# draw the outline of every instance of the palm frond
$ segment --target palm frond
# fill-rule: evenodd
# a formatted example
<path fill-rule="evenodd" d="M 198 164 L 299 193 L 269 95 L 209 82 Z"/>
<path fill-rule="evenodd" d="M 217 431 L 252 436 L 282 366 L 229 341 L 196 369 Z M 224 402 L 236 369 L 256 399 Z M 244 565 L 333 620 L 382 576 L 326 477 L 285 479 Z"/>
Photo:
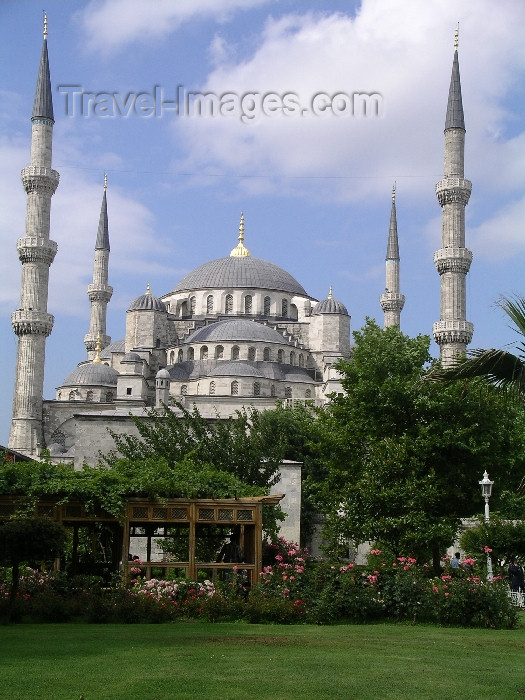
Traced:
<path fill-rule="evenodd" d="M 493 349 L 485 350 L 471 350 L 468 357 L 459 359 L 453 367 L 447 369 L 437 368 L 431 371 L 426 378 L 432 381 L 444 381 L 448 380 L 482 378 L 494 385 L 514 391 L 519 394 L 525 394 L 525 364 L 521 358 L 506 351 Z"/>
<path fill-rule="evenodd" d="M 512 298 L 503 296 L 498 300 L 497 304 L 509 317 L 516 327 L 515 329 L 518 334 L 522 336 L 522 340 L 525 336 L 525 297 L 517 295 Z M 520 344 L 523 349 L 523 342 L 522 342 Z"/>

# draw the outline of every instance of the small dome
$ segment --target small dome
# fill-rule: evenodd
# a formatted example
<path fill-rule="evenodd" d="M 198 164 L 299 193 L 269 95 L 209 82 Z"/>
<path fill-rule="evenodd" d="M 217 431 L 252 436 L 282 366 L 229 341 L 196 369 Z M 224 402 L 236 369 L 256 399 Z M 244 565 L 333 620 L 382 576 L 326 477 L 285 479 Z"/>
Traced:
<path fill-rule="evenodd" d="M 312 310 L 312 315 L 329 314 L 334 314 L 349 315 L 345 305 L 341 302 L 333 298 L 332 291 L 332 287 L 331 287 L 327 298 L 317 303 Z"/>
<path fill-rule="evenodd" d="M 276 343 L 285 344 L 287 342 L 279 332 L 269 326 L 251 320 L 237 319 L 231 319 L 214 322 L 197 330 L 185 340 L 186 344 L 209 342 L 252 342 L 259 341 L 269 343 Z"/>
<path fill-rule="evenodd" d="M 92 363 L 86 363 L 79 366 L 68 375 L 62 384 L 62 387 L 83 385 L 92 386 L 116 386 L 119 373 L 114 369 L 104 364 Z"/>
<path fill-rule="evenodd" d="M 151 294 L 149 282 L 148 284 L 146 293 L 135 299 L 130 306 L 128 310 L 149 310 L 166 312 L 166 306 L 159 298 Z"/>
<path fill-rule="evenodd" d="M 164 368 L 164 369 L 159 370 L 156 375 L 156 379 L 171 379 L 170 374 L 168 370 Z"/>
<path fill-rule="evenodd" d="M 133 352 L 129 352 L 124 355 L 124 356 L 121 361 L 122 363 L 127 362 L 134 363 L 138 362 L 142 362 L 144 360 L 137 353 Z"/>

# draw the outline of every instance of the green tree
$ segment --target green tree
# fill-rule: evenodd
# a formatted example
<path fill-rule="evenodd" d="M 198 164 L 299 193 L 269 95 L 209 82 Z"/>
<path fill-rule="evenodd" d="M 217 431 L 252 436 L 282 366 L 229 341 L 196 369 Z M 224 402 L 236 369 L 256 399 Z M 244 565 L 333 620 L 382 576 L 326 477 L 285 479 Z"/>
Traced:
<path fill-rule="evenodd" d="M 465 530 L 460 539 L 460 543 L 463 550 L 474 556 L 483 558 L 485 554 L 485 547 L 491 547 L 491 556 L 494 562 L 509 561 L 512 557 L 517 556 L 522 560 L 525 555 L 525 522 L 507 520 L 496 514 L 491 513 L 490 522 L 486 522 L 483 517 L 479 517 L 476 525 Z"/>
<path fill-rule="evenodd" d="M 336 397 L 319 415 L 318 454 L 327 471 L 323 481 L 314 485 L 318 504 L 327 517 L 327 531 L 331 545 L 336 550 L 342 539 L 385 541 L 396 554 L 432 555 L 437 568 L 442 547 L 451 542 L 461 517 L 467 517 L 482 510 L 478 481 L 485 468 L 502 486 L 513 487 L 519 480 L 525 459 L 524 409 L 507 402 L 496 389 L 477 381 L 467 385 L 456 383 L 435 384 L 423 381 L 430 358 L 428 336 L 409 338 L 394 327 L 383 330 L 372 320 L 367 320 L 366 327 L 355 333 L 352 360 L 338 363 L 345 394 Z"/>

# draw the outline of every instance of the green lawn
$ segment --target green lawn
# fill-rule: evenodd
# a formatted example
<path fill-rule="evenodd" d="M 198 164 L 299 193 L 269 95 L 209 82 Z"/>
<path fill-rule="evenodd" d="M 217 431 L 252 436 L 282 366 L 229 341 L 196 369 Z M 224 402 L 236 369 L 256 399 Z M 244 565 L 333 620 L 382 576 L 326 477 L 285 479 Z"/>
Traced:
<path fill-rule="evenodd" d="M 445 629 L 431 626 L 379 625 L 322 627 L 310 625 L 287 626 L 222 623 L 179 622 L 160 625 L 88 625 L 84 624 L 18 625 L 0 628 L 0 698 L 26 700 L 110 700 L 127 699 L 154 700 L 206 698 L 210 700 L 247 699 L 374 699 L 421 698 L 438 700 L 517 698 L 525 696 L 525 627 L 512 631 Z"/>

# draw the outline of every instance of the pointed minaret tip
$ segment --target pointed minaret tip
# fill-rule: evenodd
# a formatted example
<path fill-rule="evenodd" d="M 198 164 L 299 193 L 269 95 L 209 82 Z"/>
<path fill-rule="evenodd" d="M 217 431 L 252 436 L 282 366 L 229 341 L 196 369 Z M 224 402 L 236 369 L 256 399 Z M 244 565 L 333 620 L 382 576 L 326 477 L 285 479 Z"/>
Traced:
<path fill-rule="evenodd" d="M 47 120 L 43 123 L 54 124 L 54 119 L 50 75 L 48 54 L 47 47 L 47 16 L 44 11 L 43 28 L 43 44 L 37 80 L 32 116 L 32 121 L 39 120 Z"/>
<path fill-rule="evenodd" d="M 48 31 L 48 21 L 46 13 L 44 9 L 43 14 L 43 37 L 45 41 L 47 39 Z"/>
<path fill-rule="evenodd" d="M 245 247 L 244 242 L 244 232 L 245 228 L 244 219 L 244 214 L 245 213 L 241 212 L 239 227 L 239 233 L 238 240 L 239 242 L 235 248 L 230 252 L 230 257 L 246 257 L 250 256 L 249 250 Z"/>
<path fill-rule="evenodd" d="M 104 191 L 108 190 L 107 189 L 108 180 L 107 175 L 107 170 L 104 174 Z"/>
<path fill-rule="evenodd" d="M 392 202 L 395 203 L 396 195 L 396 182 L 394 181 L 392 188 Z"/>
<path fill-rule="evenodd" d="M 449 129 L 461 129 L 465 131 L 464 115 L 462 101 L 461 87 L 458 55 L 459 29 L 459 22 L 455 31 L 455 39 L 454 43 L 455 47 L 450 85 L 448 99 L 445 126 L 445 132 Z"/>
<path fill-rule="evenodd" d="M 454 46 L 456 52 L 458 50 L 459 42 L 459 22 L 458 20 L 456 27 L 455 33 Z"/>

